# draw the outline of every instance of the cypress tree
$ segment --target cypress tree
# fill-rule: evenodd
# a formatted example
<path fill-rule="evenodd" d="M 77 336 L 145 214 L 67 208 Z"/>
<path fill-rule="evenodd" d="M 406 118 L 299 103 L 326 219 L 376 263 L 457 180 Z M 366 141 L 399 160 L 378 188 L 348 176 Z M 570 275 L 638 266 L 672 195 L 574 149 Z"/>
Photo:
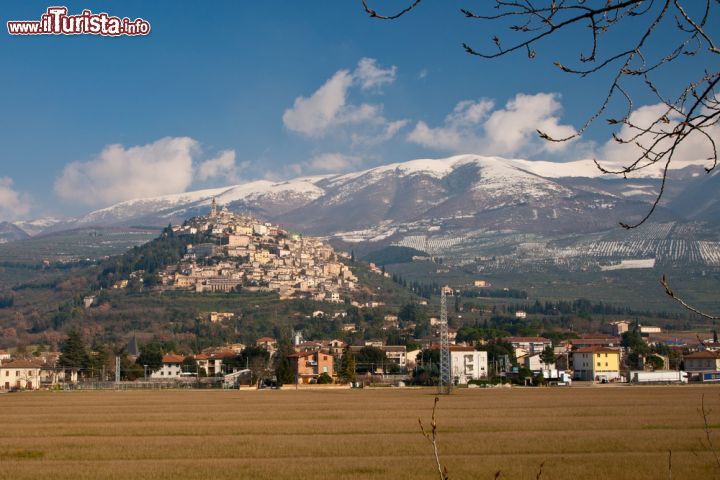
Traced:
<path fill-rule="evenodd" d="M 344 349 L 343 355 L 341 359 L 340 368 L 338 373 L 341 380 L 346 383 L 350 382 L 354 382 L 356 378 L 355 372 L 356 368 L 356 364 L 354 356 L 349 346 Z"/>
<path fill-rule="evenodd" d="M 79 332 L 75 330 L 69 332 L 68 338 L 62 348 L 59 363 L 62 367 L 83 369 L 87 367 L 90 359 L 86 346 Z"/>

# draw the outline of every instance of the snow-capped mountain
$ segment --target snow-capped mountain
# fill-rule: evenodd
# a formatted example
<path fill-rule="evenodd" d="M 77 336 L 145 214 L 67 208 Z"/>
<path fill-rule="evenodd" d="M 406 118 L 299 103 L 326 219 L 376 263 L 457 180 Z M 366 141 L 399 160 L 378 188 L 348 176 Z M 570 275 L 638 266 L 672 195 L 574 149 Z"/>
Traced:
<path fill-rule="evenodd" d="M 351 173 L 298 178 L 281 182 L 262 180 L 231 186 L 127 201 L 95 211 L 76 219 L 50 225 L 50 231 L 96 225 L 165 225 L 208 211 L 213 197 L 221 205 L 233 211 L 247 212 L 309 233 L 348 238 L 347 232 L 369 231 L 368 235 L 391 238 L 395 231 L 412 229 L 419 225 L 429 225 L 445 231 L 500 230 L 539 233 L 587 232 L 614 226 L 619 221 L 633 221 L 645 212 L 657 189 L 660 171 L 648 169 L 636 178 L 625 180 L 610 176 L 606 180 L 591 160 L 557 163 L 472 155 L 460 155 L 441 159 L 422 159 L 386 165 Z M 679 178 L 693 177 L 701 167 L 682 163 L 682 168 L 672 173 Z M 659 212 L 657 216 L 669 216 L 669 212 Z"/>
<path fill-rule="evenodd" d="M 29 238 L 29 235 L 24 231 L 13 224 L 8 222 L 0 222 L 0 244 L 1 244 L 24 239 Z"/>
<path fill-rule="evenodd" d="M 449 263 L 472 265 L 478 271 L 530 271 L 544 268 L 593 269 L 674 264 L 720 266 L 720 231 L 715 224 L 687 223 L 694 218 L 713 220 L 717 177 L 704 175 L 702 165 L 676 164 L 670 175 L 662 206 L 653 215 L 651 222 L 630 233 L 620 229 L 617 222 L 637 222 L 647 213 L 660 185 L 661 171 L 649 169 L 628 179 L 602 175 L 591 160 L 563 163 L 540 162 L 473 155 L 460 155 L 441 159 L 422 159 L 380 166 L 352 173 L 297 178 L 281 182 L 262 180 L 226 187 L 126 201 L 71 220 L 50 223 L 45 232 L 93 227 L 165 226 L 198 215 L 206 215 L 214 198 L 220 208 L 253 215 L 304 233 L 327 237 L 335 246 L 362 254 L 389 245 L 409 246 L 447 259 Z"/>

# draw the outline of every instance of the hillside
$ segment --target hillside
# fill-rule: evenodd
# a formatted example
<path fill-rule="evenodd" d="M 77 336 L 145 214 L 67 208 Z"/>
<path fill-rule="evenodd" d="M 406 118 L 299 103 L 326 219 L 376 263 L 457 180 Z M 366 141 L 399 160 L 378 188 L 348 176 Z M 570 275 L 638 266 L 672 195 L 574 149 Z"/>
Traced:
<path fill-rule="evenodd" d="M 392 245 L 413 248 L 444 259 L 448 264 L 461 265 L 475 264 L 478 273 L 535 270 L 554 268 L 577 271 L 643 261 L 645 266 L 703 265 L 708 268 L 720 267 L 720 233 L 711 213 L 715 178 L 704 176 L 700 165 L 678 164 L 684 168 L 672 170 L 663 205 L 645 227 L 629 233 L 619 228 L 617 223 L 638 221 L 647 211 L 659 187 L 659 171 L 650 169 L 641 176 L 625 179 L 602 176 L 591 160 L 557 163 L 467 155 L 438 159 L 423 159 L 386 165 L 351 173 L 298 178 L 282 182 L 258 181 L 227 187 L 123 202 L 74 219 L 48 223 L 50 230 L 104 225 L 126 230 L 128 225 L 156 225 L 160 227 L 209 212 L 213 199 L 228 211 L 263 218 L 285 228 L 327 238 L 329 244 L 346 251 L 354 250 L 360 257 Z M 88 245 L 83 251 L 87 258 L 97 258 L 101 249 Z M 26 241 L 19 241 L 16 248 L 21 250 Z"/>

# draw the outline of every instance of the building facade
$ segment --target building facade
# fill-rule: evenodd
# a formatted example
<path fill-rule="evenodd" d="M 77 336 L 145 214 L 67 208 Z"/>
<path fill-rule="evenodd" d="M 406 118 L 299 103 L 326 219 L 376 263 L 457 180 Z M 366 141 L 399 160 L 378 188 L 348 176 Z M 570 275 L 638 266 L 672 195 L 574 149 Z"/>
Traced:
<path fill-rule="evenodd" d="M 572 354 L 574 378 L 578 380 L 607 382 L 617 380 L 620 376 L 620 351 L 613 349 L 601 347 L 586 347 L 575 350 Z"/>
<path fill-rule="evenodd" d="M 325 373 L 332 377 L 334 375 L 333 366 L 333 357 L 329 352 L 321 351 L 313 351 L 309 352 L 294 353 L 288 356 L 296 379 L 298 383 L 315 383 L 320 375 Z"/>
<path fill-rule="evenodd" d="M 488 359 L 486 351 L 477 351 L 472 347 L 450 346 L 451 362 L 451 374 L 455 383 L 463 386 L 472 380 L 478 380 L 487 378 L 488 372 Z"/>
<path fill-rule="evenodd" d="M 173 355 L 172 354 L 163 356 L 161 368 L 152 372 L 149 378 L 156 379 L 169 379 L 180 378 L 182 371 L 182 365 L 184 357 L 180 355 Z"/>
<path fill-rule="evenodd" d="M 720 371 L 720 352 L 708 350 L 703 350 L 705 351 L 694 352 L 684 356 L 683 360 L 684 362 L 685 371 L 691 371 L 695 372 L 700 371 Z"/>
<path fill-rule="evenodd" d="M 41 367 L 33 362 L 22 360 L 15 360 L 3 364 L 0 368 L 0 388 L 7 390 L 16 389 L 37 390 L 40 386 L 40 373 Z"/>

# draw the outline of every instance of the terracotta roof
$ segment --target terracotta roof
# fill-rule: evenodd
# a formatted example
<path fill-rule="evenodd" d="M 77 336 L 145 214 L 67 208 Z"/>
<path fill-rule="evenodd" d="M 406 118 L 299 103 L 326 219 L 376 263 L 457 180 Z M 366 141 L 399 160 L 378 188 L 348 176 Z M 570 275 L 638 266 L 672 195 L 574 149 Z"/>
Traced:
<path fill-rule="evenodd" d="M 599 347 L 595 346 L 585 347 L 576 349 L 571 353 L 615 353 L 620 354 L 619 350 L 610 348 Z"/>
<path fill-rule="evenodd" d="M 710 351 L 706 350 L 692 353 L 684 356 L 684 359 L 715 359 L 720 358 L 720 352 Z"/>
<path fill-rule="evenodd" d="M 209 356 L 205 354 L 198 354 L 194 356 L 195 361 L 196 360 L 208 360 L 209 358 Z"/>
<path fill-rule="evenodd" d="M 275 339 L 268 337 L 262 337 L 257 339 L 256 343 L 275 343 Z"/>
<path fill-rule="evenodd" d="M 182 363 L 184 359 L 185 358 L 181 355 L 169 354 L 162 357 L 162 363 Z"/>
<path fill-rule="evenodd" d="M 7 363 L 1 364 L 0 368 L 41 368 L 41 366 L 35 362 L 24 360 L 14 360 Z"/>

